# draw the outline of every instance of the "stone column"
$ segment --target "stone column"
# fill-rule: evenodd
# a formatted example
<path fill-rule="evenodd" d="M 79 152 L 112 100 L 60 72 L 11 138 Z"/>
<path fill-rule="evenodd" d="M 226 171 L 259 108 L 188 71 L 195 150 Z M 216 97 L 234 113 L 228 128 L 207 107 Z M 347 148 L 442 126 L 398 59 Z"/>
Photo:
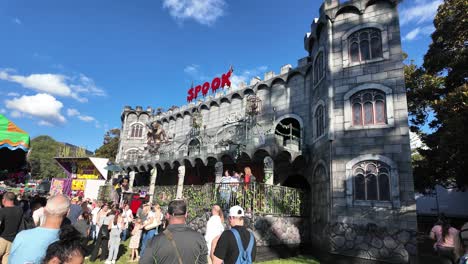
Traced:
<path fill-rule="evenodd" d="M 215 174 L 216 178 L 215 179 L 215 183 L 220 183 L 221 181 L 221 179 L 223 175 L 223 163 L 221 162 L 217 162 L 215 165 Z"/>
<path fill-rule="evenodd" d="M 273 159 L 269 156 L 268 156 L 264 158 L 264 169 L 265 181 L 264 179 L 265 184 L 273 185 L 274 183 L 274 176 L 273 178 L 274 170 L 274 163 Z"/>
<path fill-rule="evenodd" d="M 132 193 L 133 191 L 133 186 L 135 178 L 135 175 L 136 173 L 133 169 L 131 172 L 130 170 L 129 177 L 129 189 Z"/>
<path fill-rule="evenodd" d="M 151 174 L 149 190 L 150 200 L 152 202 L 154 195 L 155 188 L 155 184 L 157 176 L 158 171 L 156 165 L 150 172 Z"/>
<path fill-rule="evenodd" d="M 177 190 L 176 199 L 182 199 L 183 192 L 183 188 L 185 173 L 185 166 L 179 166 L 178 169 L 178 181 Z"/>

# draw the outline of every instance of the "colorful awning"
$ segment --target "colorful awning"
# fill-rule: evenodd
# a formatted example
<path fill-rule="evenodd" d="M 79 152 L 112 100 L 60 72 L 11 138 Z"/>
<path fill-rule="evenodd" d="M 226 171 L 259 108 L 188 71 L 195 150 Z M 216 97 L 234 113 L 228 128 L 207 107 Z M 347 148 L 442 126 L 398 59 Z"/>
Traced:
<path fill-rule="evenodd" d="M 4 115 L 0 114 L 0 148 L 7 148 L 13 150 L 21 149 L 26 152 L 29 150 L 30 142 L 30 138 L 28 134 L 17 126 L 12 122 L 5 117 Z"/>

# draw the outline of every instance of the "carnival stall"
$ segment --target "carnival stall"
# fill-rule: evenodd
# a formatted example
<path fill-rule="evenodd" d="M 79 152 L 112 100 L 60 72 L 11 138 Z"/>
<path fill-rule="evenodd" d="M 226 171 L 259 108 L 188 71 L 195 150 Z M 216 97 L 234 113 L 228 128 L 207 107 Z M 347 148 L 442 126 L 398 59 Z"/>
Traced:
<path fill-rule="evenodd" d="M 99 187 L 105 185 L 106 183 L 108 172 L 105 168 L 108 161 L 106 158 L 86 157 L 56 157 L 55 159 L 60 166 L 65 172 L 68 178 L 62 179 L 53 179 L 50 192 L 52 194 L 61 193 L 69 195 L 71 194 L 85 197 L 86 198 L 97 199 L 98 197 Z"/>
<path fill-rule="evenodd" d="M 2 180 L 7 180 L 7 178 L 15 177 L 15 182 L 24 182 L 24 177 L 27 172 L 25 168 L 27 167 L 26 157 L 30 146 L 30 138 L 28 134 L 17 126 L 0 113 L 0 173 L 4 176 Z"/>

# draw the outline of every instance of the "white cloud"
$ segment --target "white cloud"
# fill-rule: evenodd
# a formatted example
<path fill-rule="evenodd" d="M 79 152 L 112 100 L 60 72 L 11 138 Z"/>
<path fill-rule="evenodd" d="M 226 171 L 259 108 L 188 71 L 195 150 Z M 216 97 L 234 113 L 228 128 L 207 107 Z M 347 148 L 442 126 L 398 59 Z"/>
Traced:
<path fill-rule="evenodd" d="M 79 115 L 78 118 L 79 119 L 85 122 L 90 122 L 95 120 L 95 118 L 90 116 L 83 115 Z"/>
<path fill-rule="evenodd" d="M 54 126 L 53 124 L 47 121 L 41 120 L 38 122 L 39 127 L 40 126 Z"/>
<path fill-rule="evenodd" d="M 184 70 L 184 72 L 190 75 L 198 74 L 199 72 L 199 70 L 200 66 L 195 64 L 191 64 L 193 65 L 186 66 Z"/>
<path fill-rule="evenodd" d="M 67 115 L 71 117 L 75 116 L 80 120 L 86 122 L 90 122 L 95 121 L 96 124 L 100 123 L 95 119 L 95 118 L 91 116 L 83 115 L 76 109 L 72 108 L 68 108 L 70 109 L 67 109 Z"/>
<path fill-rule="evenodd" d="M 189 75 L 192 79 L 193 80 L 207 81 L 209 79 L 203 72 L 200 66 L 196 64 L 193 64 L 189 65 L 184 68 L 184 72 Z"/>
<path fill-rule="evenodd" d="M 70 116 L 76 116 L 80 114 L 80 112 L 76 109 L 72 108 L 68 108 L 70 109 L 67 109 L 67 115 Z"/>
<path fill-rule="evenodd" d="M 238 89 L 241 82 L 245 83 L 248 87 L 250 80 L 254 77 L 263 75 L 264 73 L 268 68 L 267 66 L 260 66 L 253 69 L 250 69 L 242 71 L 238 74 L 235 72 L 237 72 L 235 69 L 230 79 L 231 81 L 231 85 L 233 89 Z"/>
<path fill-rule="evenodd" d="M 432 21 L 436 15 L 438 6 L 444 1 L 441 0 L 416 0 L 414 5 L 410 7 L 406 8 L 402 8 L 400 12 L 400 24 L 403 25 L 407 24 L 411 22 L 415 22 L 416 24 L 420 24 L 424 22 Z"/>
<path fill-rule="evenodd" d="M 425 36 L 429 35 L 434 31 L 434 27 L 431 25 L 429 26 L 417 27 L 406 34 L 403 38 L 404 41 L 411 41 L 416 39 L 420 37 L 421 36 Z"/>
<path fill-rule="evenodd" d="M 5 114 L 6 112 L 6 110 L 2 108 L 0 108 L 0 114 Z"/>
<path fill-rule="evenodd" d="M 203 25 L 211 25 L 220 17 L 224 15 L 224 9 L 227 3 L 223 0 L 163 0 L 163 7 L 168 9 L 171 16 L 175 18 L 176 20 L 183 21 L 187 19 L 192 19 Z"/>
<path fill-rule="evenodd" d="M 19 94 L 15 92 L 10 92 L 6 95 L 12 97 L 16 97 L 20 95 L 21 94 Z"/>
<path fill-rule="evenodd" d="M 16 24 L 21 25 L 22 23 L 22 21 L 18 18 L 13 18 L 12 21 Z"/>
<path fill-rule="evenodd" d="M 47 73 L 43 74 L 19 75 L 13 74 L 14 70 L 8 69 L 0 69 L 0 80 L 8 81 L 19 84 L 23 87 L 37 91 L 59 96 L 67 97 L 71 97 L 80 102 L 85 102 L 88 100 L 81 95 L 89 95 L 104 96 L 105 92 L 96 86 L 93 80 L 82 74 L 74 77 L 71 77 L 60 74 L 55 74 Z"/>
<path fill-rule="evenodd" d="M 18 98 L 14 98 L 10 100 L 5 100 L 5 106 L 9 109 L 13 111 L 11 116 L 18 117 L 23 115 L 27 115 L 39 118 L 43 121 L 53 124 L 58 123 L 63 123 L 66 121 L 65 117 L 61 114 L 61 110 L 64 105 L 54 97 L 48 94 L 41 93 L 32 96 L 28 96 L 24 95 Z"/>

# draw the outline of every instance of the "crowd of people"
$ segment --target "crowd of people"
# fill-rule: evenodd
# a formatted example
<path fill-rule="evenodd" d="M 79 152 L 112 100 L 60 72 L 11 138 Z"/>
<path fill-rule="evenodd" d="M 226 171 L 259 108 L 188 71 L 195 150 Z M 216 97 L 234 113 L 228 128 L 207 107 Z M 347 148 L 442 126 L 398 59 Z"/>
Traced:
<path fill-rule="evenodd" d="M 256 177 L 252 173 L 250 167 L 245 167 L 243 173 L 241 172 L 233 171 L 231 174 L 231 171 L 227 170 L 224 171 L 224 175 L 221 177 L 220 184 L 219 188 L 220 202 L 223 206 L 225 210 L 228 204 L 232 204 L 236 199 L 236 194 L 238 190 L 239 184 L 243 184 L 244 188 L 247 189 L 250 184 L 256 182 Z"/>
<path fill-rule="evenodd" d="M 2 194 L 0 214 L 0 253 L 1 263 L 18 264 L 36 264 L 84 263 L 85 257 L 94 262 L 98 258 L 107 264 L 116 263 L 122 248 L 122 242 L 130 238 L 128 246 L 130 258 L 129 262 L 150 263 L 235 263 L 251 263 L 255 258 L 256 252 L 254 235 L 244 227 L 244 210 L 239 206 L 230 207 L 228 221 L 230 228 L 227 232 L 223 211 L 219 205 L 213 206 L 204 237 L 187 225 L 187 206 L 184 200 L 175 200 L 170 202 L 164 214 L 158 204 L 142 204 L 137 212 L 133 213 L 128 204 L 119 205 L 75 197 L 71 198 L 64 195 L 57 195 L 46 198 L 37 196 L 27 198 L 17 197 L 12 191 Z"/>
<path fill-rule="evenodd" d="M 429 235 L 431 239 L 435 241 L 433 246 L 435 253 L 444 259 L 451 263 L 468 264 L 468 222 L 463 225 L 460 230 L 457 229 L 451 226 L 450 221 L 442 214 L 439 218 L 437 222 L 431 230 Z"/>

